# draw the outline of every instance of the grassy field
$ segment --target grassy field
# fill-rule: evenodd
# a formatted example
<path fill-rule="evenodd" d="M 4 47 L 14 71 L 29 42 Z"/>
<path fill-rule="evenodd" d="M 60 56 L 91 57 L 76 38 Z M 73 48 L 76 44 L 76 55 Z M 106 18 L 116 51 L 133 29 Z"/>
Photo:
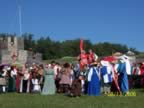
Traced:
<path fill-rule="evenodd" d="M 84 95 L 79 98 L 73 98 L 67 97 L 62 94 L 58 94 L 49 96 L 43 96 L 39 94 L 22 94 L 12 93 L 4 94 L 0 94 L 0 108 L 144 108 L 144 90 L 142 89 L 138 89 L 140 90 L 132 90 L 135 91 L 137 95 L 136 97 L 126 96 L 111 96 L 113 97 L 106 96 L 92 97 Z"/>

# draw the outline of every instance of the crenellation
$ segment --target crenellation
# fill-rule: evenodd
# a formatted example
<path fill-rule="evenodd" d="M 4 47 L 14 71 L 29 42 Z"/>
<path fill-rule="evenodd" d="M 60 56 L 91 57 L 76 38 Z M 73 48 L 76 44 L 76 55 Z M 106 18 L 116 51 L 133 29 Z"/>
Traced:
<path fill-rule="evenodd" d="M 32 51 L 30 51 L 24 50 L 24 39 L 22 37 L 10 36 L 2 36 L 4 37 L 0 37 L 0 62 L 3 63 L 10 63 L 14 62 L 12 61 L 12 57 L 14 54 L 17 58 L 17 61 L 23 64 L 28 63 L 29 63 L 29 64 L 34 62 L 39 63 L 42 61 L 42 57 L 41 54 L 37 53 L 35 54 L 34 55 Z"/>

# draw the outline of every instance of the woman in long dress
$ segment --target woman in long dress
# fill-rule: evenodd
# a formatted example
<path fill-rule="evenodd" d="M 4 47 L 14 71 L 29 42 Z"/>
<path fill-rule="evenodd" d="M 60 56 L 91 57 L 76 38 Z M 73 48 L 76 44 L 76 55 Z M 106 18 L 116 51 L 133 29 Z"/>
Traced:
<path fill-rule="evenodd" d="M 61 79 L 59 83 L 60 85 L 60 93 L 65 93 L 65 95 L 68 95 L 70 92 L 70 88 L 72 81 L 72 74 L 73 72 L 69 63 L 65 63 L 63 66 L 64 68 L 61 74 L 61 78 L 59 79 Z"/>
<path fill-rule="evenodd" d="M 15 92 L 16 90 L 16 80 L 17 72 L 16 67 L 12 67 L 10 71 L 9 72 L 9 76 L 8 83 L 9 81 L 8 86 L 8 92 Z"/>
<path fill-rule="evenodd" d="M 123 94 L 127 94 L 129 91 L 128 78 L 128 76 L 126 70 L 126 63 L 119 63 L 118 70 L 117 68 L 119 75 L 120 73 L 119 77 L 119 81 L 120 89 Z"/>
<path fill-rule="evenodd" d="M 45 95 L 50 95 L 55 94 L 56 90 L 54 78 L 54 70 L 53 69 L 49 67 L 46 71 L 45 69 L 44 75 L 45 79 L 43 89 L 42 88 L 42 93 L 40 94 Z"/>
<path fill-rule="evenodd" d="M 88 74 L 88 95 L 93 96 L 99 96 L 100 94 L 100 72 L 98 71 L 98 67 L 94 66 L 93 65 L 90 69 L 90 70 Z"/>

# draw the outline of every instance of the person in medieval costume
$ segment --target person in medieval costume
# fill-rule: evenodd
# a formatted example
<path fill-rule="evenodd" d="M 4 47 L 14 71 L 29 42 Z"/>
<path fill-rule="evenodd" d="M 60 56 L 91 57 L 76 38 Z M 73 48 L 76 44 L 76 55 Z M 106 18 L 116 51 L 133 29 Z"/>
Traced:
<path fill-rule="evenodd" d="M 44 75 L 45 79 L 43 88 L 41 94 L 44 95 L 52 95 L 56 93 L 56 89 L 54 77 L 54 68 L 53 70 L 50 66 L 47 70 L 45 69 Z"/>
<path fill-rule="evenodd" d="M 70 91 L 70 96 L 73 97 L 81 96 L 81 79 L 79 78 L 77 78 L 73 80 Z"/>
<path fill-rule="evenodd" d="M 19 81 L 19 87 L 20 89 L 19 90 L 21 94 L 22 92 L 25 93 L 29 93 L 30 91 L 30 76 L 29 69 L 27 64 L 26 64 L 22 67 L 24 68 L 18 71 Z"/>
<path fill-rule="evenodd" d="M 101 80 L 100 76 L 100 72 L 97 66 L 97 65 L 96 61 L 95 64 L 94 62 L 90 68 L 88 75 L 88 95 L 93 96 L 99 96 L 100 94 L 100 78 Z"/>
<path fill-rule="evenodd" d="M 89 50 L 88 59 L 88 63 L 91 64 L 93 62 L 98 60 L 98 56 L 92 51 L 92 49 Z"/>
<path fill-rule="evenodd" d="M 81 96 L 81 85 L 80 72 L 80 64 L 79 63 L 77 64 L 74 66 L 73 65 L 73 70 L 74 74 L 73 75 L 73 79 L 70 92 L 69 96 L 74 97 Z"/>
<path fill-rule="evenodd" d="M 140 75 L 144 76 L 144 63 L 140 63 Z"/>
<path fill-rule="evenodd" d="M 60 80 L 61 78 L 60 83 L 60 93 L 65 93 L 65 95 L 68 95 L 70 92 L 70 87 L 72 83 L 72 78 L 71 80 L 73 71 L 71 68 L 70 64 L 69 63 L 65 63 L 63 66 L 63 71 L 62 69 Z"/>
<path fill-rule="evenodd" d="M 25 93 L 29 93 L 30 89 L 30 74 L 28 69 L 26 69 L 24 73 L 23 80 L 23 92 Z"/>
<path fill-rule="evenodd" d="M 86 50 L 81 50 L 81 54 L 79 55 L 78 59 L 80 62 L 80 70 L 83 70 L 85 65 L 88 65 L 88 56 L 85 51 Z"/>
<path fill-rule="evenodd" d="M 116 69 L 117 65 L 117 58 L 114 56 L 110 56 L 106 57 L 102 60 L 107 61 L 111 64 L 110 65 L 112 72 L 112 80 L 113 78 L 111 86 L 111 91 L 114 93 L 120 93 L 120 88 L 118 82 L 118 74 Z"/>
<path fill-rule="evenodd" d="M 6 87 L 7 83 L 6 82 L 7 71 L 4 67 L 1 71 L 0 69 L 0 94 L 1 92 L 4 93 L 6 92 Z"/>
<path fill-rule="evenodd" d="M 141 73 L 140 68 L 138 63 L 134 63 L 133 66 L 132 71 L 132 75 L 140 75 Z"/>
<path fill-rule="evenodd" d="M 60 79 L 60 75 L 61 69 L 62 69 L 60 64 L 58 63 L 56 63 L 53 69 L 54 69 L 54 76 L 56 88 L 56 91 L 59 92 L 60 84 L 59 86 Z"/>
<path fill-rule="evenodd" d="M 44 77 L 44 68 L 43 64 L 42 64 L 38 66 L 38 73 L 39 83 L 41 87 L 41 91 L 43 87 Z"/>
<path fill-rule="evenodd" d="M 34 72 L 32 73 L 31 86 L 31 92 L 34 93 L 40 93 L 41 92 L 41 88 L 39 82 L 39 80 L 37 76 L 36 72 Z"/>
<path fill-rule="evenodd" d="M 126 64 L 125 62 L 121 60 L 119 64 L 118 63 L 117 71 L 119 74 L 119 83 L 120 89 L 122 93 L 123 94 L 127 94 L 129 92 L 129 88 L 128 77 L 127 73 Z"/>
<path fill-rule="evenodd" d="M 124 55 L 120 57 L 121 60 L 122 58 L 122 60 L 125 64 L 126 65 L 126 69 L 127 75 L 131 75 L 132 71 L 132 67 L 129 59 L 130 59 L 128 56 Z"/>
<path fill-rule="evenodd" d="M 101 68 L 101 73 L 103 84 L 103 86 L 102 84 L 104 94 L 106 94 L 110 93 L 111 86 L 112 80 L 112 69 L 111 64 L 107 61 L 103 61 L 102 59 L 101 63 L 102 67 Z"/>
<path fill-rule="evenodd" d="M 19 94 L 20 90 L 22 91 L 22 86 L 21 82 L 23 79 L 23 77 L 22 68 L 18 68 L 17 72 L 16 81 L 16 90 Z"/>
<path fill-rule="evenodd" d="M 78 62 L 73 68 L 74 75 L 74 79 L 79 79 L 80 74 L 81 72 L 80 68 L 80 64 Z"/>
<path fill-rule="evenodd" d="M 88 83 L 87 79 L 89 70 L 89 66 L 87 65 L 85 65 L 83 70 L 81 70 L 79 77 L 79 78 L 81 81 L 81 88 L 83 89 L 81 89 L 83 94 L 87 94 L 87 89 Z"/>
<path fill-rule="evenodd" d="M 121 56 L 122 61 L 125 63 L 126 67 L 126 71 L 128 76 L 128 80 L 129 88 L 131 88 L 133 84 L 132 80 L 133 79 L 129 76 L 132 75 L 132 65 L 130 61 L 130 57 L 129 57 L 125 55 Z"/>
<path fill-rule="evenodd" d="M 9 70 L 9 75 L 8 88 L 8 92 L 15 92 L 16 90 L 16 82 L 17 70 L 15 66 L 11 67 L 11 70 Z"/>

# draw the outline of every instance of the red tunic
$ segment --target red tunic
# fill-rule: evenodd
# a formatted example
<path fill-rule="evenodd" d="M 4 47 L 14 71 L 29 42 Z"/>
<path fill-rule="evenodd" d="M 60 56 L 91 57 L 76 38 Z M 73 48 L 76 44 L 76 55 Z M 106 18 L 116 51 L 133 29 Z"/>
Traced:
<path fill-rule="evenodd" d="M 95 57 L 94 53 L 92 53 L 88 55 L 88 62 L 90 65 L 93 61 L 94 63 Z"/>
<path fill-rule="evenodd" d="M 87 66 L 88 62 L 88 55 L 86 54 L 80 54 L 80 68 L 83 69 L 86 64 Z"/>

